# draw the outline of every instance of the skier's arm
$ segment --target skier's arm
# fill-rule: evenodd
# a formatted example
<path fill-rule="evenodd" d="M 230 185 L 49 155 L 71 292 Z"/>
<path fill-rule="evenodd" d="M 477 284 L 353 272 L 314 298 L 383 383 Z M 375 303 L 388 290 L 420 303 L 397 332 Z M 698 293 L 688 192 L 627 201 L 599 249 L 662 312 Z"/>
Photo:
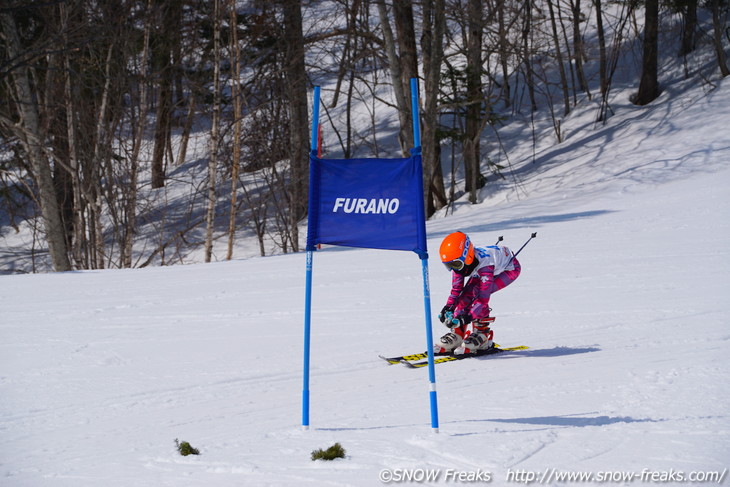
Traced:
<path fill-rule="evenodd" d="M 452 285 L 451 289 L 450 294 L 445 305 L 454 308 L 457 306 L 460 297 L 464 287 L 465 280 L 463 276 L 455 272 L 452 272 Z"/>

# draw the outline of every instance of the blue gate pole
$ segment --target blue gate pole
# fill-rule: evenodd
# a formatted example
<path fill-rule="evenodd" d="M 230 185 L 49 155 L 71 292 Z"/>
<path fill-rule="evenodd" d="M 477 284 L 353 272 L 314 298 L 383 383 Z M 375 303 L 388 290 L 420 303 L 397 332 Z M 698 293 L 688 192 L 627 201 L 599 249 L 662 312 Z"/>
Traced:
<path fill-rule="evenodd" d="M 431 311 L 429 278 L 428 265 L 428 255 L 424 248 L 419 255 L 421 259 L 422 267 L 424 302 L 428 364 L 430 386 L 429 399 L 430 397 L 431 420 L 432 429 L 434 433 L 439 433 L 438 406 L 435 373 L 433 346 Z M 421 152 L 421 142 L 419 108 L 418 93 L 418 80 L 412 77 L 410 81 L 411 91 L 412 115 L 413 119 L 414 147 L 415 151 Z M 422 241 L 425 242 L 425 213 L 423 201 L 423 178 L 421 174 L 421 189 L 420 194 L 421 200 L 419 205 L 420 217 L 420 222 L 419 231 L 424 233 Z"/>
<path fill-rule="evenodd" d="M 304 326 L 303 369 L 302 412 L 302 427 L 305 431 L 309 429 L 309 417 L 310 395 L 309 385 L 310 365 L 311 320 L 312 275 L 313 263 L 313 256 L 314 248 L 311 248 L 308 242 L 306 253 L 306 272 L 305 295 Z M 314 96 L 312 122 L 311 153 L 316 155 L 318 139 L 319 112 L 320 100 L 320 87 L 316 86 L 314 89 Z"/>
<path fill-rule="evenodd" d="M 313 250 L 306 250 L 306 277 L 305 300 L 304 337 L 303 374 L 302 411 L 302 427 L 305 431 L 309 429 L 309 372 L 310 364 L 311 310 Z"/>
<path fill-rule="evenodd" d="M 304 337 L 303 374 L 302 411 L 302 427 L 305 431 L 309 429 L 309 398 L 310 394 L 309 387 L 310 362 L 311 312 L 312 278 L 313 250 L 306 250 L 306 277 L 305 300 Z"/>

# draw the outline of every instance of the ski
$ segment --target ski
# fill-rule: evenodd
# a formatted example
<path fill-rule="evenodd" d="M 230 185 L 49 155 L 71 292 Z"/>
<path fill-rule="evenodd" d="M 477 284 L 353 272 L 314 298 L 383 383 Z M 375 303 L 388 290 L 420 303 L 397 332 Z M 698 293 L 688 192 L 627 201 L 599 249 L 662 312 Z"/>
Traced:
<path fill-rule="evenodd" d="M 460 360 L 471 358 L 497 354 L 498 353 L 525 350 L 530 347 L 524 346 L 517 346 L 515 347 L 501 348 L 495 347 L 485 350 L 480 350 L 475 353 L 458 355 L 450 354 L 443 354 L 437 358 L 434 359 L 434 364 Z M 420 361 L 408 361 L 406 360 L 399 362 L 411 368 L 420 368 L 428 366 L 428 359 Z"/>
<path fill-rule="evenodd" d="M 401 363 L 404 361 L 417 361 L 427 359 L 428 355 L 426 352 L 421 353 L 392 357 L 386 357 L 382 355 L 378 356 L 386 361 L 391 365 Z M 434 356 L 443 356 L 449 354 L 443 354 L 435 353 Z"/>
<path fill-rule="evenodd" d="M 451 353 L 434 353 L 434 362 L 435 364 L 458 360 L 495 354 L 498 353 L 530 349 L 526 346 L 519 346 L 502 348 L 495 344 L 495 346 L 486 350 L 481 350 L 471 354 L 455 355 Z M 428 355 L 425 351 L 421 353 L 391 357 L 378 356 L 392 365 L 400 363 L 412 368 L 420 368 L 428 365 Z"/>

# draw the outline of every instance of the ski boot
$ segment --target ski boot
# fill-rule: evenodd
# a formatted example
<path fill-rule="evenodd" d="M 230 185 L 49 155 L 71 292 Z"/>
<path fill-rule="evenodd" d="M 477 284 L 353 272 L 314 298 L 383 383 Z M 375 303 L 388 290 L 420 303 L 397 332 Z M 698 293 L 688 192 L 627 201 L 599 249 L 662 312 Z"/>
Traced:
<path fill-rule="evenodd" d="M 458 327 L 454 327 L 451 331 L 440 338 L 438 343 L 434 344 L 434 353 L 439 354 L 449 353 L 461 346 L 464 341 L 464 337 L 469 333 L 465 331 L 464 326 L 460 326 Z"/>
<path fill-rule="evenodd" d="M 475 353 L 481 350 L 486 350 L 494 346 L 493 337 L 493 332 L 490 327 L 491 323 L 493 323 L 495 319 L 494 317 L 487 317 L 473 323 L 472 332 L 463 341 L 460 346 L 454 349 L 453 353 L 457 355 Z"/>

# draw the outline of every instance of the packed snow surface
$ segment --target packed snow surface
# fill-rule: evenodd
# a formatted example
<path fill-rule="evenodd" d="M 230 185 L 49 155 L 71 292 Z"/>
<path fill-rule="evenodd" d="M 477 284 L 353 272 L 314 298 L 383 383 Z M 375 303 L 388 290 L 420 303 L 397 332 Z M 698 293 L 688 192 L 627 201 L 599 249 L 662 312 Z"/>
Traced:
<path fill-rule="evenodd" d="M 380 485 L 388 481 L 434 485 L 466 483 L 567 485 L 560 475 L 584 473 L 587 481 L 623 485 L 687 483 L 692 479 L 727 483 L 730 460 L 730 254 L 730 130 L 730 85 L 727 79 L 707 96 L 697 91 L 661 98 L 648 107 L 621 107 L 605 127 L 576 119 L 564 143 L 537 151 L 535 162 L 514 160 L 521 182 L 519 193 L 503 188 L 475 206 L 460 202 L 447 217 L 440 213 L 427 224 L 431 253 L 449 231 L 464 230 L 480 245 L 492 245 L 500 235 L 516 251 L 533 231 L 539 234 L 519 256 L 524 273 L 513 285 L 492 296 L 495 340 L 503 346 L 528 345 L 530 350 L 436 365 L 440 433 L 430 430 L 428 370 L 388 365 L 377 357 L 424 351 L 426 339 L 420 261 L 414 253 L 328 247 L 314 254 L 310 430 L 301 430 L 301 409 L 305 255 L 297 254 L 186 266 L 0 277 L 0 486 L 225 486 Z M 429 259 L 433 316 L 441 307 L 449 291 L 450 277 L 437 258 Z M 346 449 L 346 458 L 328 462 L 310 460 L 311 451 L 337 443 Z M 175 439 L 191 442 L 201 455 L 182 457 L 175 449 Z M 434 339 L 446 331 L 434 320 Z"/>

